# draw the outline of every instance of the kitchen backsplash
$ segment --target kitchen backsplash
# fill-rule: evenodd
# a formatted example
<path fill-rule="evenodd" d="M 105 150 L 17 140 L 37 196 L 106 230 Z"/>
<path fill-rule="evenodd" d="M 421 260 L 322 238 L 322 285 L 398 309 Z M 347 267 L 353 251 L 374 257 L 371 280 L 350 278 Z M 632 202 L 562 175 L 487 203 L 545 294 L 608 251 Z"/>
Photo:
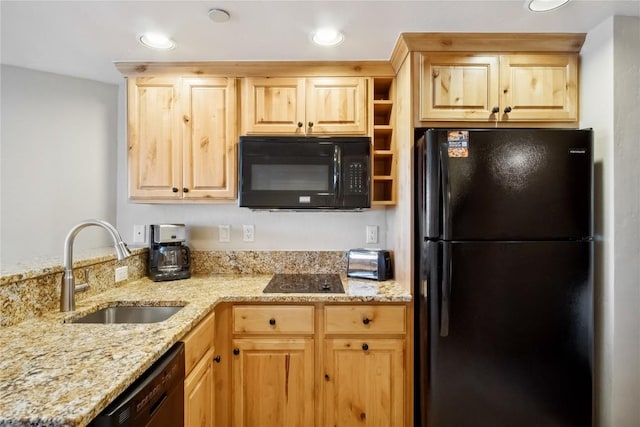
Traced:
<path fill-rule="evenodd" d="M 262 274 L 285 273 L 339 273 L 346 272 L 346 256 L 344 251 L 192 251 L 193 266 L 192 270 L 193 274 Z"/>
<path fill-rule="evenodd" d="M 263 274 L 284 273 L 346 273 L 346 257 L 344 251 L 192 251 L 192 275 L 221 274 Z M 49 261 L 41 265 L 35 264 L 24 267 L 23 271 L 3 271 L 0 280 L 0 327 L 12 325 L 33 317 L 37 317 L 46 312 L 59 309 L 61 280 L 63 267 Z M 112 249 L 100 255 L 74 262 L 74 271 L 77 283 L 84 283 L 85 270 L 89 276 L 90 288 L 85 292 L 76 294 L 77 302 L 109 289 L 146 276 L 148 249 L 132 249 L 133 256 L 121 261 L 116 260 Z M 114 268 L 128 265 L 128 279 L 115 285 Z"/>
<path fill-rule="evenodd" d="M 63 265 L 52 265 L 50 260 L 43 260 L 39 267 L 37 263 L 32 263 L 23 271 L 3 272 L 0 278 L 0 327 L 13 325 L 27 319 L 39 316 L 46 312 L 59 309 L 61 282 Z M 116 285 L 120 286 L 131 280 L 138 279 L 146 275 L 147 256 L 147 249 L 138 249 L 132 250 L 132 256 L 122 261 L 117 261 L 112 248 L 96 257 L 77 257 L 84 259 L 74 262 L 74 272 L 77 283 L 85 283 L 85 273 L 88 274 L 90 286 L 87 291 L 76 294 L 76 302 L 105 291 L 115 285 L 115 267 L 128 266 L 128 280 L 120 282 Z"/>

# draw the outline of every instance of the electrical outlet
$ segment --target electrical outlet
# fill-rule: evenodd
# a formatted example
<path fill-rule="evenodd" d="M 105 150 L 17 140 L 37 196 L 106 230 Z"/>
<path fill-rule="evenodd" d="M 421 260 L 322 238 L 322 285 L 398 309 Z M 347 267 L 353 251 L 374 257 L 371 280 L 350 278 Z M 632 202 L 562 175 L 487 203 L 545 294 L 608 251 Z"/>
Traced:
<path fill-rule="evenodd" d="M 374 225 L 370 225 L 366 226 L 366 243 L 369 244 L 373 244 L 378 243 L 378 226 Z"/>
<path fill-rule="evenodd" d="M 121 267 L 117 267 L 115 270 L 115 283 L 120 282 L 128 279 L 128 266 L 123 266 Z"/>
<path fill-rule="evenodd" d="M 254 240 L 254 225 L 243 225 L 243 241 L 246 242 L 253 242 Z"/>
<path fill-rule="evenodd" d="M 218 225 L 219 235 L 219 242 L 230 242 L 231 238 L 230 233 L 231 232 L 230 225 Z"/>
<path fill-rule="evenodd" d="M 146 241 L 146 226 L 144 225 L 134 225 L 133 228 L 133 243 L 137 243 L 144 244 Z"/>

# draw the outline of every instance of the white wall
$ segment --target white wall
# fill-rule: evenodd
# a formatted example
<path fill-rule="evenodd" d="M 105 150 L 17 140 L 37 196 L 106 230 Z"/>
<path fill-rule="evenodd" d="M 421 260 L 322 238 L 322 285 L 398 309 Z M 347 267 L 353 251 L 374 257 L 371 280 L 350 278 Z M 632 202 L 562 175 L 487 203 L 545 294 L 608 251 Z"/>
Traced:
<path fill-rule="evenodd" d="M 393 241 L 388 234 L 386 223 L 386 209 L 382 207 L 373 208 L 362 212 L 280 212 L 252 211 L 246 208 L 239 208 L 236 202 L 217 204 L 180 204 L 166 205 L 132 203 L 128 200 L 126 146 L 126 97 L 123 83 L 119 90 L 118 173 L 118 188 L 117 219 L 118 227 L 125 241 L 129 242 L 133 241 L 133 226 L 137 224 L 176 223 L 187 223 L 189 246 L 196 250 L 343 250 L 360 247 L 374 247 L 387 248 L 387 242 Z M 379 229 L 379 244 L 365 244 L 365 229 L 366 225 L 377 225 Z M 218 224 L 227 224 L 231 226 L 231 242 L 225 243 L 218 241 Z M 251 224 L 255 226 L 255 240 L 251 243 L 242 241 L 242 224 Z"/>
<path fill-rule="evenodd" d="M 116 223 L 116 184 L 114 178 L 116 171 L 117 111 L 118 86 L 10 66 L 1 66 L 0 200 L 0 265 L 5 266 L 39 257 L 62 256 L 64 237 L 73 226 L 84 219 L 97 218 Z M 76 249 L 86 249 L 110 245 L 108 234 L 94 226 L 78 235 Z"/>
<path fill-rule="evenodd" d="M 97 218 L 106 220 L 116 225 L 127 243 L 133 244 L 133 224 L 176 222 L 188 224 L 190 244 L 195 250 L 343 250 L 355 247 L 387 247 L 386 209 L 381 207 L 362 212 L 310 213 L 286 212 L 254 212 L 244 208 L 238 208 L 236 203 L 196 205 L 155 205 L 130 203 L 127 198 L 126 129 L 126 107 L 124 83 L 119 86 L 3 65 L 1 71 L 2 96 L 1 113 L 1 198 L 0 259 L 2 268 L 13 272 L 16 264 L 28 264 L 36 258 L 61 259 L 64 239 L 69 229 L 84 219 Z M 108 234 L 92 226 L 76 236 L 75 251 L 111 245 Z M 365 244 L 365 225 L 379 225 L 379 244 Z M 232 242 L 218 243 L 217 224 L 232 225 Z M 252 243 L 242 242 L 241 224 L 254 224 L 256 240 Z"/>
<path fill-rule="evenodd" d="M 614 296 L 613 385 L 612 426 L 640 426 L 640 201 L 640 174 L 637 169 L 640 164 L 640 18 L 616 17 L 614 23 L 614 195 Z"/>
<path fill-rule="evenodd" d="M 637 168 L 640 163 L 640 19 L 627 17 L 616 17 L 609 19 L 590 31 L 582 51 L 581 96 L 581 127 L 594 127 L 596 171 L 596 268 L 595 272 L 596 296 L 596 375 L 597 421 L 600 426 L 623 427 L 640 425 L 640 280 L 640 175 Z"/>

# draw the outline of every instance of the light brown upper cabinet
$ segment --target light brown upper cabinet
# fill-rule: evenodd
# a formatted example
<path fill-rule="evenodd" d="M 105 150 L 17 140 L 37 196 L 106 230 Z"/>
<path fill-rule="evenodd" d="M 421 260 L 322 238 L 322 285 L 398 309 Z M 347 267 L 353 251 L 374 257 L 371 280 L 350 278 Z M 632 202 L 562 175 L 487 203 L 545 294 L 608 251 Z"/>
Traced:
<path fill-rule="evenodd" d="M 234 199 L 236 195 L 235 173 L 236 169 L 235 151 L 236 129 L 236 84 L 234 78 L 203 77 L 129 77 L 128 82 L 128 146 L 129 196 L 131 200 L 151 203 L 187 200 L 198 201 L 224 199 Z"/>
<path fill-rule="evenodd" d="M 512 54 L 498 55 L 475 53 L 418 53 L 417 58 L 419 68 L 420 88 L 418 120 L 426 122 L 438 121 L 513 122 L 576 122 L 578 117 L 577 97 L 578 93 L 578 54 Z"/>
<path fill-rule="evenodd" d="M 578 55 L 543 55 L 523 54 L 521 55 L 505 55 L 500 57 L 500 104 L 502 111 L 502 119 L 513 121 L 576 121 L 578 117 Z"/>
<path fill-rule="evenodd" d="M 270 134 L 315 135 L 337 134 L 342 135 L 364 135 L 368 134 L 367 117 L 367 78 L 359 77 L 333 77 L 303 78 L 277 77 L 271 78 L 245 77 L 243 89 L 243 134 Z"/>

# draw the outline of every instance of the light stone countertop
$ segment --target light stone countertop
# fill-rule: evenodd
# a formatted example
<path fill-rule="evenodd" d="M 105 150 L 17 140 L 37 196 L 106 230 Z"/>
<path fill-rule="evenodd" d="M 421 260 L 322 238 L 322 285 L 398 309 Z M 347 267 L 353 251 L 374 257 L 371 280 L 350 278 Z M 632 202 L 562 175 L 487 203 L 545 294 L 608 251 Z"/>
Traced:
<path fill-rule="evenodd" d="M 41 317 L 24 321 L 14 326 L 0 328 L 0 426 L 85 426 L 158 358 L 221 302 L 269 302 L 273 303 L 336 302 L 410 302 L 411 294 L 394 281 L 378 282 L 342 278 L 346 294 L 262 294 L 272 275 L 212 275 L 171 282 L 153 282 L 145 277 L 78 303 L 75 313 L 50 312 Z M 148 324 L 70 324 L 63 321 L 103 308 L 113 301 L 126 305 L 187 304 L 184 308 L 164 322 Z M 357 296 L 349 294 L 357 282 L 377 285 L 376 296 Z"/>

